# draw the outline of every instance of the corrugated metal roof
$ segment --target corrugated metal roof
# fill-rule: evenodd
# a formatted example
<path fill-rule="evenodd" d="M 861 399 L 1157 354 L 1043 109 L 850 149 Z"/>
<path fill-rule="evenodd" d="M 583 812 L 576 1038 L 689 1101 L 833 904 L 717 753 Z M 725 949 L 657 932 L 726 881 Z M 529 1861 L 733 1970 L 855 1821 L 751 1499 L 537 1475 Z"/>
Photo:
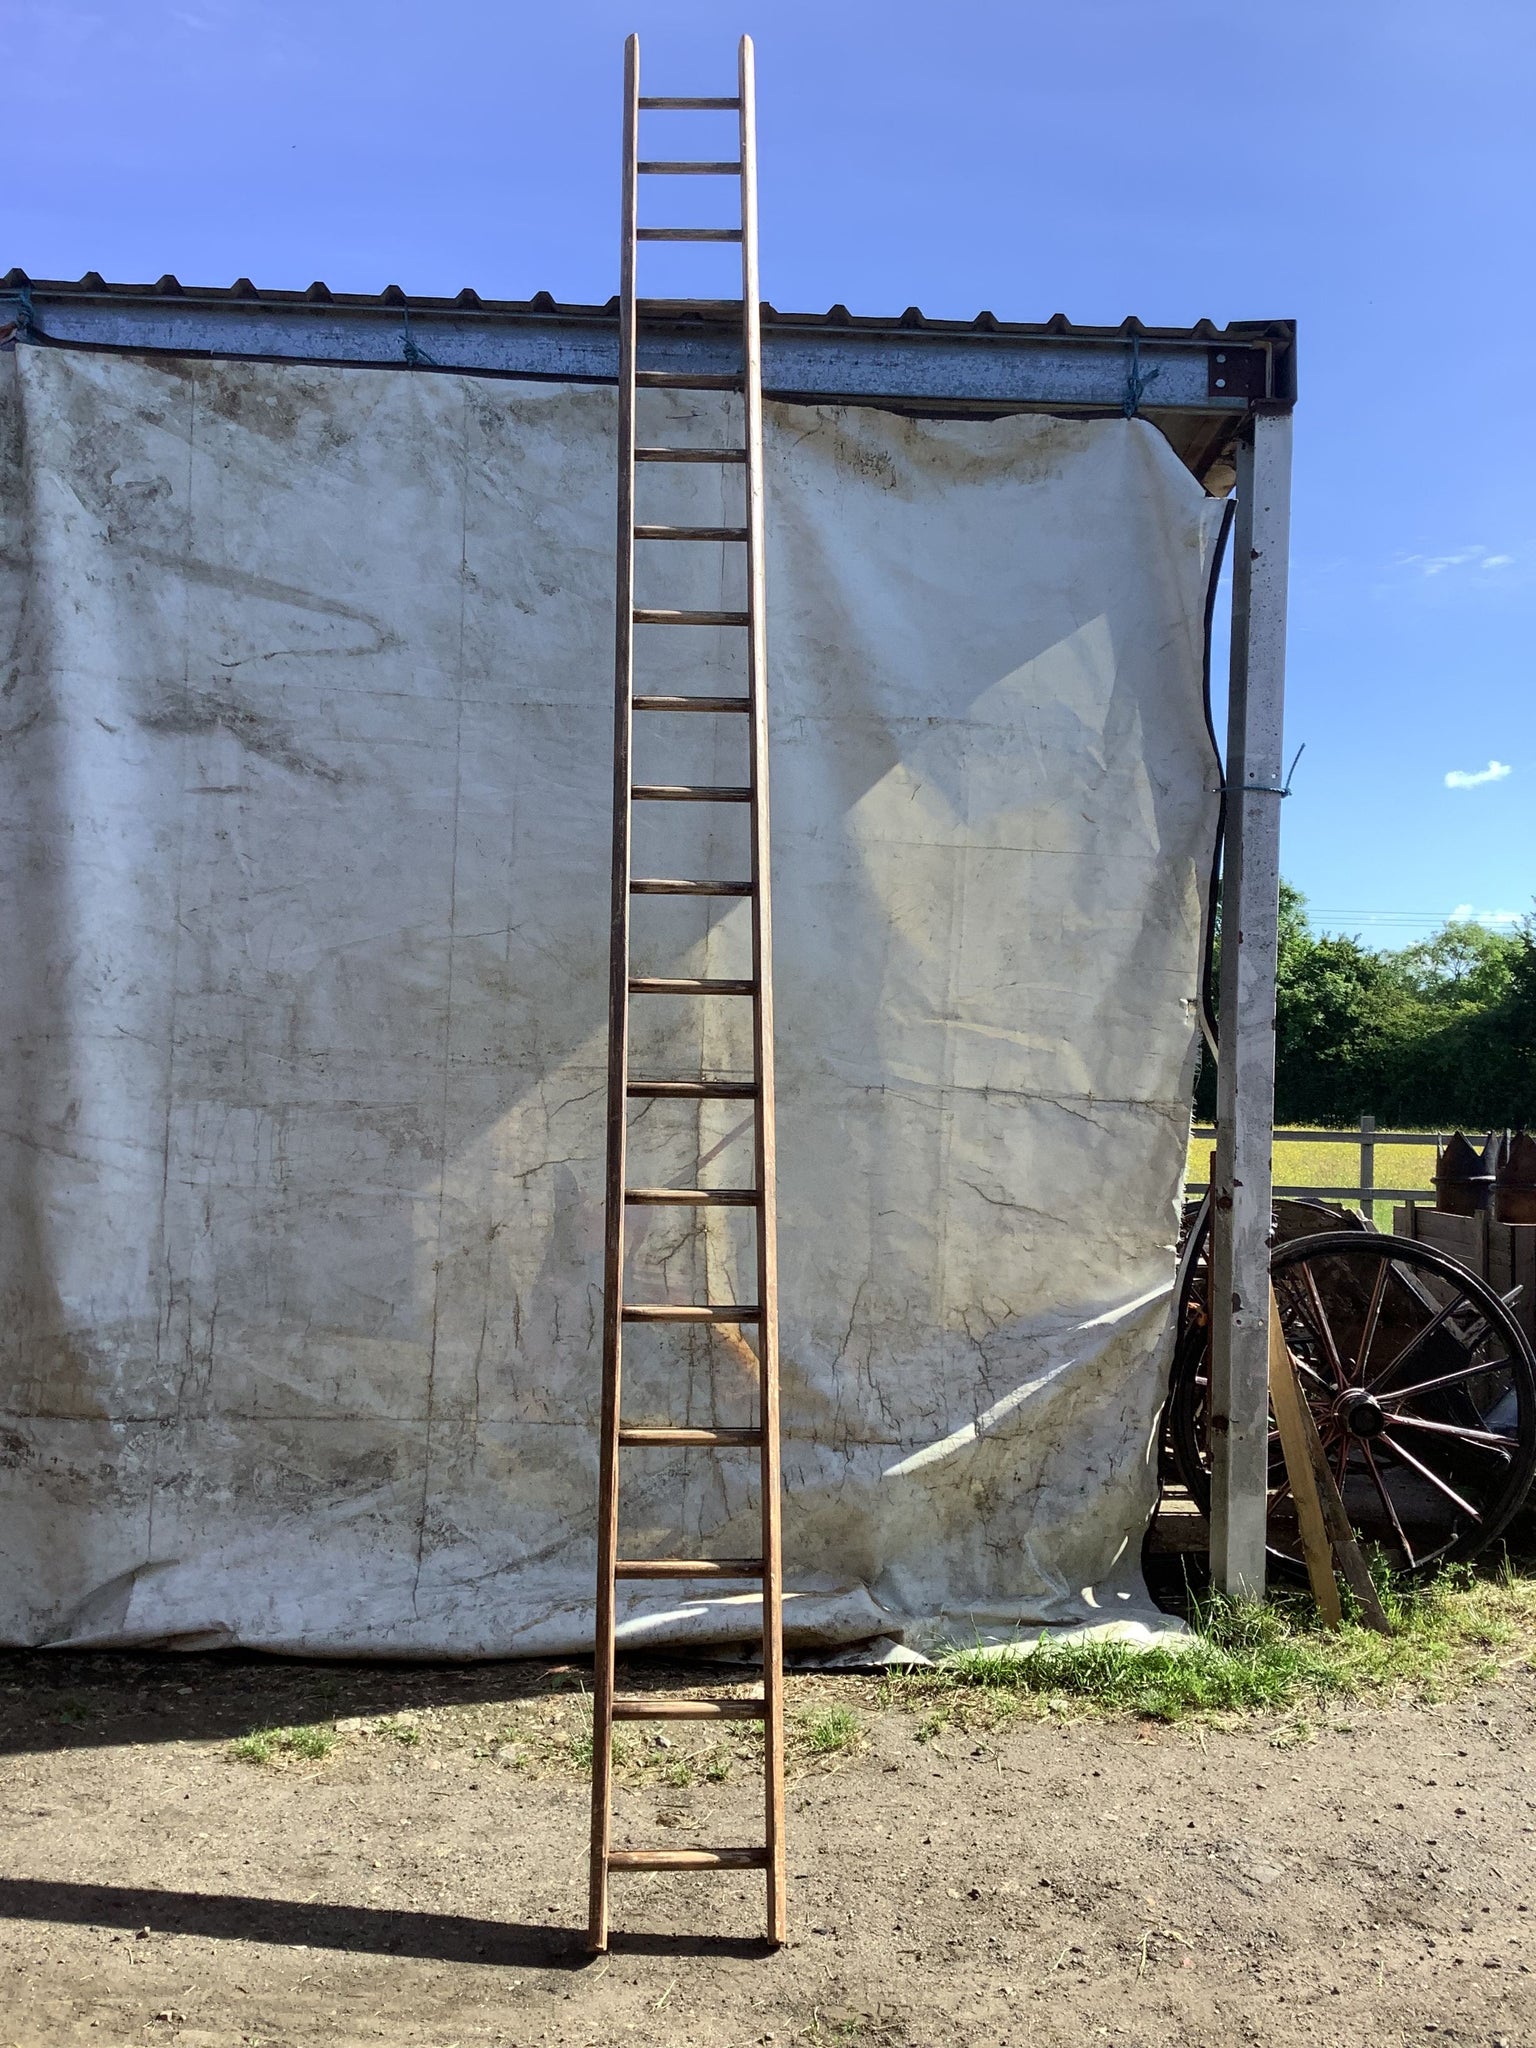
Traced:
<path fill-rule="evenodd" d="M 1279 319 L 1157 328 L 1132 317 L 1112 326 L 1076 324 L 1060 313 L 1040 322 L 1005 321 L 986 310 L 965 321 L 934 318 L 915 306 L 895 315 L 856 315 L 838 303 L 820 314 L 763 309 L 763 385 L 770 398 L 991 415 L 1028 409 L 1096 415 L 1138 411 L 1157 423 L 1191 471 L 1216 492 L 1230 488 L 1234 441 L 1252 410 L 1287 410 L 1295 399 L 1295 322 Z M 12 336 L 57 345 L 226 358 L 468 372 L 479 375 L 612 383 L 617 374 L 618 299 L 598 304 L 563 303 L 544 291 L 526 300 L 489 300 L 468 288 L 451 297 L 407 294 L 395 284 L 374 295 L 336 292 L 320 281 L 303 290 L 261 289 L 244 277 L 225 287 L 188 287 L 169 274 L 150 284 L 112 283 L 92 271 L 75 281 L 35 280 L 13 268 L 0 282 L 0 347 Z M 643 300 L 642 350 L 649 368 L 722 371 L 734 364 L 739 301 Z M 5 299 L 16 308 L 7 325 Z"/>
<path fill-rule="evenodd" d="M 618 319 L 618 295 L 600 303 L 561 302 L 542 290 L 526 300 L 487 299 L 468 286 L 452 297 L 410 294 L 394 283 L 375 294 L 336 292 L 319 280 L 303 290 L 259 287 L 245 277 L 228 286 L 186 286 L 169 273 L 150 284 L 110 282 L 93 270 L 74 281 L 32 279 L 15 267 L 0 280 L 0 290 L 40 292 L 50 297 L 177 298 L 281 306 L 330 305 L 343 308 L 403 309 L 438 314 L 461 312 L 578 320 Z M 762 324 L 798 328 L 829 328 L 873 333 L 916 330 L 934 334 L 1064 338 L 1102 342 L 1138 338 L 1148 342 L 1294 346 L 1295 322 L 1287 319 L 1231 322 L 1221 328 L 1205 317 L 1186 327 L 1148 325 L 1132 315 L 1114 325 L 1080 324 L 1057 312 L 1042 322 L 1005 321 L 986 309 L 965 321 L 930 316 L 914 305 L 895 315 L 854 315 L 841 303 L 819 313 L 781 311 L 764 302 Z M 675 310 L 712 303 L 662 300 L 641 303 Z M 732 302 L 719 301 L 718 319 Z M 708 310 L 694 316 L 710 320 Z"/>

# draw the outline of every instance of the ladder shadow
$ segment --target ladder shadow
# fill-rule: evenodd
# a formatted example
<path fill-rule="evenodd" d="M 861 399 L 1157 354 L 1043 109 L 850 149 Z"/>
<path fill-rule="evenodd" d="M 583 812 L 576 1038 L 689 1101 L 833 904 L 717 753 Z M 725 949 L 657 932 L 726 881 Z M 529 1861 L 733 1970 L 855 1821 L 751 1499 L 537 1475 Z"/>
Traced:
<path fill-rule="evenodd" d="M 0 1878 L 0 1919 L 92 1926 L 137 1933 L 188 1935 L 304 1948 L 522 1968 L 573 1969 L 588 1961 L 580 1930 L 451 1914 L 247 1896 L 34 1879 Z"/>
<path fill-rule="evenodd" d="M 778 1954 L 778 1947 L 761 1936 L 704 1935 L 695 1933 L 633 1932 L 610 1930 L 608 1953 L 619 1955 L 759 1960 Z M 588 1955 L 584 1960 L 595 1962 L 602 1958 Z"/>
<path fill-rule="evenodd" d="M 282 1659 L 253 1652 L 64 1652 L 44 1649 L 0 1653 L 0 1683 L 18 1696 L 10 1711 L 0 1713 L 0 1756 L 199 1740 L 230 1740 L 262 1728 L 323 1722 L 354 1715 L 381 1720 L 397 1712 L 518 1705 L 524 1702 L 578 1697 L 591 1691 L 590 1665 L 586 1660 L 492 1661 L 477 1664 L 360 1662 Z"/>

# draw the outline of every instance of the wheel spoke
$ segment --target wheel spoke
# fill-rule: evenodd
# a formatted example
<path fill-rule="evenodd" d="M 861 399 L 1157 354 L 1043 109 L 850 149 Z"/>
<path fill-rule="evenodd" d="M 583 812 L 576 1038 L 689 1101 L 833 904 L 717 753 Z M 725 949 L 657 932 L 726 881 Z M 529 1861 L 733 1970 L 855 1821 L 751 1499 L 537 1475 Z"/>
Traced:
<path fill-rule="evenodd" d="M 1403 1447 L 1387 1431 L 1382 1431 L 1377 1440 L 1404 1463 L 1412 1468 L 1480 1526 L 1484 1518 L 1478 1511 L 1426 1465 Z"/>
<path fill-rule="evenodd" d="M 1309 1362 L 1292 1351 L 1292 1359 L 1298 1370 L 1308 1376 L 1322 1391 L 1325 1397 L 1330 1397 L 1336 1390 L 1330 1387 L 1325 1377 Z"/>
<path fill-rule="evenodd" d="M 1314 1275 L 1308 1263 L 1302 1262 L 1301 1273 L 1314 1315 L 1310 1317 L 1318 1334 L 1321 1338 L 1330 1364 L 1335 1374 L 1337 1387 L 1341 1392 L 1347 1384 L 1341 1359 Z"/>
<path fill-rule="evenodd" d="M 1387 1281 L 1394 1268 L 1392 1258 L 1384 1258 L 1379 1261 L 1377 1277 L 1373 1286 L 1355 1362 L 1355 1378 L 1358 1384 L 1364 1382 L 1371 1345 L 1375 1334 Z"/>
<path fill-rule="evenodd" d="M 1404 1362 L 1440 1328 L 1465 1297 L 1459 1296 L 1446 1305 L 1404 1345 L 1397 1355 L 1370 1381 L 1366 1382 L 1366 1390 L 1372 1392 L 1400 1369 Z"/>
<path fill-rule="evenodd" d="M 1426 1393 L 1509 1368 L 1510 1362 L 1505 1356 L 1451 1372 L 1406 1388 L 1382 1394 L 1376 1397 L 1381 1405 L 1397 1404 L 1414 1399 Z"/>
<path fill-rule="evenodd" d="M 1399 1412 L 1393 1418 L 1393 1427 L 1409 1427 L 1459 1439 L 1476 1447 L 1493 1450 L 1508 1463 L 1512 1456 L 1512 1443 L 1509 1437 L 1497 1433 L 1455 1425 L 1435 1422 Z"/>
<path fill-rule="evenodd" d="M 1396 1507 L 1385 1485 L 1369 1443 L 1365 1441 L 1362 1445 L 1367 1466 L 1403 1551 L 1409 1570 L 1416 1568 L 1416 1560 L 1413 1550 L 1402 1524 Z"/>

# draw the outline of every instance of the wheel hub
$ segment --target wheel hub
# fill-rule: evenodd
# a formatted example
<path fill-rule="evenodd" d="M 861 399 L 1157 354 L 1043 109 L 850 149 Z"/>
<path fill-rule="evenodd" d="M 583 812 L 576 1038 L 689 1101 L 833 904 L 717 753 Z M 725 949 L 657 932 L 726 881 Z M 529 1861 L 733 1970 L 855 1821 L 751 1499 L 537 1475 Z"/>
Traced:
<path fill-rule="evenodd" d="M 1386 1427 L 1387 1417 L 1378 1401 L 1364 1387 L 1350 1387 L 1340 1395 L 1334 1405 L 1334 1416 L 1348 1432 L 1356 1437 L 1369 1438 L 1377 1435 Z"/>

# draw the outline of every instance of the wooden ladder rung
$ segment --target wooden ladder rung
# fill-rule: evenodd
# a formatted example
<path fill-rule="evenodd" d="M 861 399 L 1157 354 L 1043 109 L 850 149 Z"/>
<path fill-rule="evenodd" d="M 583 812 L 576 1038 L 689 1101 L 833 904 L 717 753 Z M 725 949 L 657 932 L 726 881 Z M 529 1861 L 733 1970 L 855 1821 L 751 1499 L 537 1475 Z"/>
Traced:
<path fill-rule="evenodd" d="M 751 615 L 745 611 L 668 609 L 652 607 L 637 607 L 632 611 L 635 624 L 687 626 L 725 626 L 746 628 L 751 625 Z"/>
<path fill-rule="evenodd" d="M 613 1718 L 627 1720 L 763 1720 L 765 1704 L 759 1699 L 716 1698 L 712 1699 L 685 1699 L 644 1696 L 616 1696 L 613 1702 Z"/>
<path fill-rule="evenodd" d="M 634 526 L 635 539 L 655 541 L 670 540 L 747 543 L 750 539 L 750 530 L 745 528 L 665 525 L 648 524 Z"/>
<path fill-rule="evenodd" d="M 691 1079 L 643 1079 L 626 1082 L 626 1093 L 633 1098 L 720 1100 L 755 1100 L 759 1092 L 756 1081 Z"/>
<path fill-rule="evenodd" d="M 761 1309 L 756 1304 L 625 1304 L 620 1311 L 626 1323 L 647 1324 L 745 1324 L 761 1320 Z"/>
<path fill-rule="evenodd" d="M 676 319 L 724 319 L 733 313 L 741 318 L 741 301 L 737 299 L 635 299 L 635 323 L 642 324 L 649 319 L 662 319 L 670 325 Z"/>
<path fill-rule="evenodd" d="M 654 1580 L 719 1578 L 749 1580 L 764 1576 L 764 1561 L 760 1558 L 724 1558 L 720 1559 L 618 1559 L 615 1568 L 617 1578 Z"/>
<path fill-rule="evenodd" d="M 634 452 L 636 462 L 668 462 L 702 464 L 745 464 L 748 452 L 743 448 L 719 447 L 713 448 L 657 447 L 637 447 Z"/>
<path fill-rule="evenodd" d="M 765 1847 L 707 1848 L 643 1850 L 610 1850 L 606 1859 L 609 1871 L 632 1870 L 656 1870 L 758 1869 L 771 1867 L 771 1852 Z"/>
<path fill-rule="evenodd" d="M 740 391 L 742 382 L 738 373 L 722 373 L 649 371 L 636 373 L 636 385 L 641 388 L 687 390 L 711 390 Z M 644 530 L 636 528 L 638 535 Z M 747 537 L 743 529 L 741 537 Z"/>
<path fill-rule="evenodd" d="M 632 976 L 627 980 L 630 993 L 712 996 L 755 996 L 758 992 L 757 981 L 745 978 Z"/>
<path fill-rule="evenodd" d="M 739 97 L 668 97 L 642 96 L 637 100 L 641 111 L 660 110 L 736 110 L 740 108 L 741 102 Z"/>
<path fill-rule="evenodd" d="M 634 785 L 630 792 L 634 801 L 749 803 L 754 793 L 749 786 L 728 785 Z"/>
<path fill-rule="evenodd" d="M 740 243 L 741 229 L 705 228 L 669 228 L 653 227 L 636 229 L 636 241 L 657 242 L 702 243 L 709 242 Z"/>
<path fill-rule="evenodd" d="M 674 116 L 701 113 L 730 113 L 740 105 L 742 100 L 679 100 L 675 98 L 658 98 L 653 94 L 640 94 L 639 109 L 644 116 L 653 113 L 669 113 Z"/>
<path fill-rule="evenodd" d="M 752 699 L 744 697 L 702 696 L 651 693 L 635 695 L 631 705 L 635 711 L 705 712 L 714 713 L 750 713 L 753 708 Z"/>
<path fill-rule="evenodd" d="M 630 881 L 630 893 L 637 895 L 666 895 L 740 898 L 752 896 L 754 886 L 749 882 L 719 881 L 661 878 L 637 878 Z"/>
<path fill-rule="evenodd" d="M 636 171 L 642 175 L 722 175 L 739 176 L 742 168 L 741 162 L 690 160 L 652 160 L 636 162 Z"/>
<path fill-rule="evenodd" d="M 637 319 L 671 320 L 681 316 L 693 319 L 743 313 L 743 301 L 739 299 L 705 299 L 637 298 L 635 302 Z"/>
<path fill-rule="evenodd" d="M 652 1427 L 619 1425 L 618 1439 L 622 1448 L 658 1447 L 761 1448 L 762 1436 L 759 1429 L 726 1427 L 702 1428 L 663 1426 Z"/>
<path fill-rule="evenodd" d="M 733 1188 L 658 1188 L 637 1187 L 624 1190 L 625 1205 L 640 1206 L 720 1206 L 743 1207 L 757 1206 L 761 1199 L 758 1190 Z"/>

